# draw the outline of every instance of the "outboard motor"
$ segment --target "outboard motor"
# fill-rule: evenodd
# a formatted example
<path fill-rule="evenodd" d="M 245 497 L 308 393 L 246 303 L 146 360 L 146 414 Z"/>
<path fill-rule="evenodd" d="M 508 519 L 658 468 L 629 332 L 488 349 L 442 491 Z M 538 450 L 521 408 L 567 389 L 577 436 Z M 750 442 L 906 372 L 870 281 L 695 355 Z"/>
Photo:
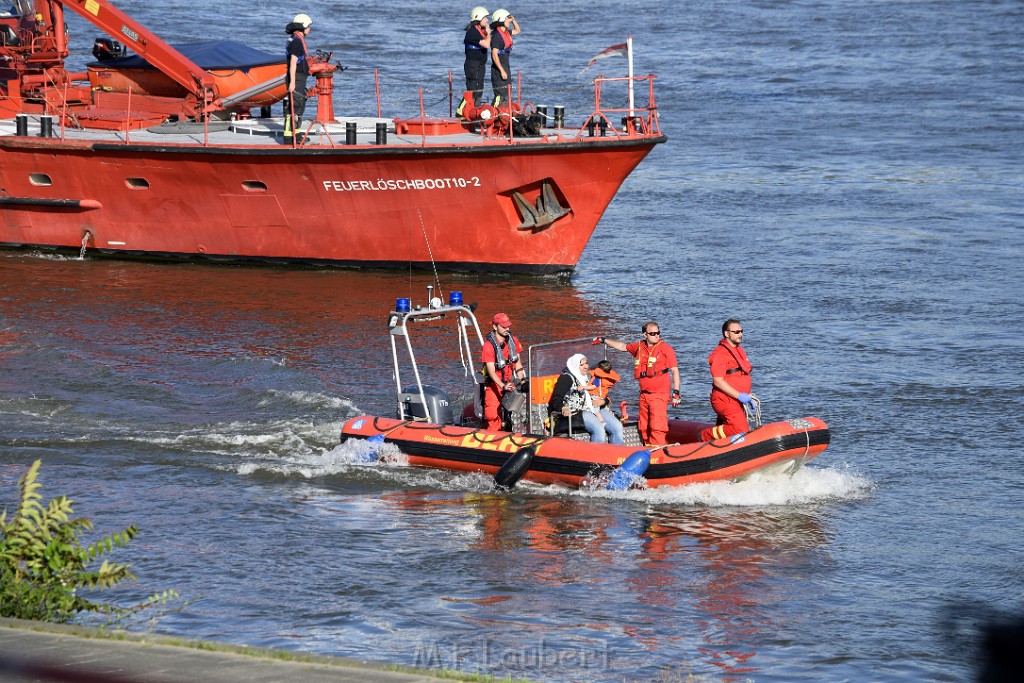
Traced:
<path fill-rule="evenodd" d="M 92 54 L 97 60 L 102 62 L 119 58 L 124 56 L 125 51 L 123 46 L 118 42 L 107 37 L 100 37 L 95 40 L 92 50 Z"/>
<path fill-rule="evenodd" d="M 414 386 L 405 388 L 399 396 L 399 400 L 401 405 L 399 419 L 404 420 L 417 420 L 440 424 L 453 424 L 453 412 L 448 395 L 442 390 L 434 386 L 423 385 L 423 395 L 428 403 L 424 405 L 418 388 Z"/>

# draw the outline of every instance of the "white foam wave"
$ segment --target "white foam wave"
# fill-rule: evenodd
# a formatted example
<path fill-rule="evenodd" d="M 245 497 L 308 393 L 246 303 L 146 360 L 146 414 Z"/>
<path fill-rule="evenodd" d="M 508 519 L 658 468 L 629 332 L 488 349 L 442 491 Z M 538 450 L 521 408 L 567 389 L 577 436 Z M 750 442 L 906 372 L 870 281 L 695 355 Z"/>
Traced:
<path fill-rule="evenodd" d="M 124 435 L 125 440 L 155 445 L 175 450 L 216 455 L 244 461 L 286 458 L 300 456 L 321 456 L 330 445 L 337 442 L 339 422 L 333 421 L 316 423 L 303 420 L 287 420 L 272 422 L 235 422 L 210 425 L 177 433 L 157 432 Z"/>
<path fill-rule="evenodd" d="M 407 457 L 393 444 L 373 444 L 357 438 L 327 450 L 315 453 L 294 453 L 277 461 L 252 461 L 240 464 L 237 468 L 238 473 L 246 475 L 262 471 L 285 475 L 292 475 L 310 479 L 334 476 L 350 477 L 360 475 L 366 475 L 383 482 L 390 482 L 401 486 L 434 489 L 441 491 L 488 492 L 494 489 L 493 476 L 482 472 L 453 472 L 447 470 L 409 466 Z"/>
<path fill-rule="evenodd" d="M 28 252 L 23 252 L 20 256 L 41 260 L 67 262 L 84 262 L 86 259 L 80 256 L 76 256 L 67 254 L 48 253 L 33 251 Z"/>
<path fill-rule="evenodd" d="M 874 485 L 868 478 L 844 468 L 821 468 L 805 466 L 793 474 L 753 475 L 742 481 L 715 481 L 676 487 L 663 487 L 616 492 L 600 489 L 592 491 L 580 491 L 579 495 L 614 498 L 618 497 L 660 504 L 717 507 L 729 506 L 753 507 L 803 505 L 834 500 L 847 500 L 865 498 L 874 489 Z"/>
<path fill-rule="evenodd" d="M 301 406 L 309 406 L 337 410 L 341 415 L 356 412 L 356 406 L 350 400 L 336 396 L 332 396 L 316 392 L 298 391 L 288 391 L 270 390 L 267 396 L 260 400 L 259 406 L 264 407 L 287 402 Z"/>

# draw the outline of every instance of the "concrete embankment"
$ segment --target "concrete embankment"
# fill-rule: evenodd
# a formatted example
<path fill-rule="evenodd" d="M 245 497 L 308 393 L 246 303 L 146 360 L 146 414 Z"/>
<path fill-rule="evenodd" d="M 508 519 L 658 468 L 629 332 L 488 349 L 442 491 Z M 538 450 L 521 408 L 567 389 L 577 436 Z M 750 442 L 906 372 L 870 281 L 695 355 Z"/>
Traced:
<path fill-rule="evenodd" d="M 243 647 L 205 641 L 197 641 L 11 619 L 0 619 L 0 681 L 7 683 L 50 682 L 89 683 L 191 683 L 199 681 L 215 683 L 243 683 L 289 681 L 308 683 L 346 682 L 373 683 L 435 683 L 439 681 L 479 681 L 484 679 L 475 675 L 441 674 L 401 667 L 393 667 L 352 659 L 314 655 L 282 650 Z"/>

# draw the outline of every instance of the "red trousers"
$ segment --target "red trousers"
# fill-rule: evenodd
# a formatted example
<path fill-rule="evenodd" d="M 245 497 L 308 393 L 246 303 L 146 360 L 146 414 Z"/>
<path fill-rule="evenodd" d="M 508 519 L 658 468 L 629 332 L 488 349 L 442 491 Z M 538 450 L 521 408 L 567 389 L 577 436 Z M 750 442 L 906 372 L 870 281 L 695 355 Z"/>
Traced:
<path fill-rule="evenodd" d="M 669 400 L 668 394 L 642 392 L 639 397 L 638 416 L 638 427 L 640 435 L 645 445 L 667 445 L 668 421 L 667 411 Z"/>
<path fill-rule="evenodd" d="M 711 405 L 718 416 L 716 426 L 702 431 L 701 440 L 708 441 L 729 437 L 749 431 L 749 426 L 743 406 L 740 402 L 719 391 L 714 391 L 711 396 Z"/>
<path fill-rule="evenodd" d="M 504 390 L 490 381 L 486 383 L 484 390 L 483 411 L 484 428 L 491 431 L 501 431 L 503 427 L 500 407 Z"/>

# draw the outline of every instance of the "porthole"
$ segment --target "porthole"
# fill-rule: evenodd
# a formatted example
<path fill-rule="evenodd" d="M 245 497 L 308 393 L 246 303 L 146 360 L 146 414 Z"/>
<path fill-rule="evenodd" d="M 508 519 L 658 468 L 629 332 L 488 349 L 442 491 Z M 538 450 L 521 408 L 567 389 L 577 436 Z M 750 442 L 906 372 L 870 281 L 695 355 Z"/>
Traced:
<path fill-rule="evenodd" d="M 241 183 L 243 188 L 247 191 L 252 192 L 267 192 L 268 189 L 266 184 L 260 181 L 247 180 Z"/>
<path fill-rule="evenodd" d="M 149 189 L 150 185 L 148 181 L 143 178 L 134 177 L 130 177 L 125 179 L 126 185 L 131 189 Z"/>
<path fill-rule="evenodd" d="M 30 183 L 35 186 L 52 186 L 52 180 L 49 175 L 42 173 L 31 173 L 29 176 Z"/>

